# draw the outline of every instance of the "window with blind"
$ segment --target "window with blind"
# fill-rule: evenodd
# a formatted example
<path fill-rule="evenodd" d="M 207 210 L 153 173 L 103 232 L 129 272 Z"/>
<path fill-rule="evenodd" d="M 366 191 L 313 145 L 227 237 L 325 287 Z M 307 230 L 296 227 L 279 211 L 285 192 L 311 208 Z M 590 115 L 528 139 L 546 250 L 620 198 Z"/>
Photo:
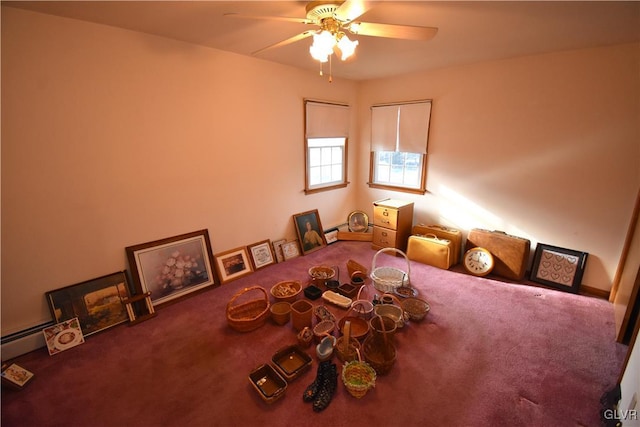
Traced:
<path fill-rule="evenodd" d="M 348 105 L 306 100 L 305 102 L 305 192 L 310 193 L 344 187 L 348 184 L 347 177 L 347 152 L 349 128 L 350 109 Z"/>
<path fill-rule="evenodd" d="M 375 106 L 371 107 L 371 161 L 369 186 L 394 189 L 401 191 L 421 193 L 426 192 L 426 162 L 431 104 L 430 100 L 405 103 Z"/>

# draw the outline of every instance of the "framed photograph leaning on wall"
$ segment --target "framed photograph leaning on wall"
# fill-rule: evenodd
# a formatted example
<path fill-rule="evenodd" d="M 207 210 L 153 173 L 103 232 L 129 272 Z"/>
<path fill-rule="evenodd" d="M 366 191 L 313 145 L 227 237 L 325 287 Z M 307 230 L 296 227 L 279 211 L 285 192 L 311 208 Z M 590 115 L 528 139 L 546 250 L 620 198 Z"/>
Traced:
<path fill-rule="evenodd" d="M 536 282 L 561 290 L 578 294 L 586 264 L 588 253 L 580 251 L 544 244 L 538 243 L 535 252 L 530 276 L 530 280 Z"/>
<path fill-rule="evenodd" d="M 126 248 L 127 256 L 132 275 L 133 283 L 137 294 L 151 293 L 151 300 L 155 306 L 174 300 L 216 284 L 213 267 L 213 259 L 208 230 L 200 230 L 194 232 L 132 246 Z"/>

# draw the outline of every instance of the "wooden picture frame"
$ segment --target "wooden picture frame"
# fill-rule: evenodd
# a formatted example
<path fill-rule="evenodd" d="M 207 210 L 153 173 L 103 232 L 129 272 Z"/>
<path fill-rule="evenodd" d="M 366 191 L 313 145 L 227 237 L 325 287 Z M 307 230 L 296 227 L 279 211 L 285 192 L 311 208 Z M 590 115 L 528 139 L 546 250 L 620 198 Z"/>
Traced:
<path fill-rule="evenodd" d="M 126 252 L 137 296 L 150 292 L 150 298 L 155 307 L 184 297 L 192 293 L 217 284 L 215 273 L 213 269 L 213 259 L 208 231 L 204 229 L 193 232 L 127 247 Z"/>
<path fill-rule="evenodd" d="M 285 261 L 295 258 L 301 255 L 299 246 L 298 241 L 292 240 L 294 241 L 289 241 L 282 244 L 283 257 Z"/>
<path fill-rule="evenodd" d="M 253 244 L 248 246 L 247 247 L 250 257 L 254 271 L 268 266 L 276 262 L 275 254 L 271 244 L 270 240 L 267 239 Z"/>
<path fill-rule="evenodd" d="M 222 284 L 224 284 L 249 274 L 253 272 L 253 268 L 250 260 L 249 259 L 247 248 L 243 246 L 238 248 L 222 252 L 215 255 L 216 263 L 216 268 Z"/>
<path fill-rule="evenodd" d="M 286 239 L 279 239 L 281 240 L 273 241 L 272 244 L 273 248 L 277 262 L 280 263 L 285 261 L 284 259 L 284 255 L 282 250 L 282 246 L 285 242 L 286 244 Z"/>
<path fill-rule="evenodd" d="M 321 249 L 327 245 L 325 238 L 318 211 L 317 209 L 293 215 L 294 222 L 301 250 L 304 255 L 315 251 Z"/>
<path fill-rule="evenodd" d="M 84 336 L 88 336 L 127 321 L 129 318 L 126 307 L 122 302 L 130 295 L 130 291 L 125 271 L 120 271 L 44 293 L 51 313 L 55 323 L 60 323 L 77 317 Z"/>
<path fill-rule="evenodd" d="M 588 256 L 586 252 L 563 248 L 546 244 L 537 243 L 529 280 L 557 289 L 573 293 L 578 293 L 581 283 Z"/>

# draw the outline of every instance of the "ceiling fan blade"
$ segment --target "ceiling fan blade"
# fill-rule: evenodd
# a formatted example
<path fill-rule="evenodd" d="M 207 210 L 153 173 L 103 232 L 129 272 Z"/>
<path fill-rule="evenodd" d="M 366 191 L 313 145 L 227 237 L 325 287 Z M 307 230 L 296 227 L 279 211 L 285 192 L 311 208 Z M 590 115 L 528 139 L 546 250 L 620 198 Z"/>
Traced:
<path fill-rule="evenodd" d="M 246 19 L 265 20 L 271 20 L 304 24 L 314 24 L 314 22 L 310 20 L 303 18 L 284 17 L 278 16 L 268 16 L 250 15 L 246 15 L 235 13 L 226 13 L 222 15 L 225 17 Z"/>
<path fill-rule="evenodd" d="M 371 6 L 368 1 L 362 0 L 347 0 L 335 11 L 335 15 L 337 19 L 343 22 L 348 22 L 352 21 L 356 19 L 367 11 Z"/>
<path fill-rule="evenodd" d="M 292 37 L 271 45 L 258 50 L 252 53 L 253 56 L 257 54 L 273 48 L 281 47 L 304 39 L 313 35 L 317 31 L 309 30 L 296 35 Z"/>
<path fill-rule="evenodd" d="M 359 35 L 391 38 L 415 40 L 428 40 L 432 38 L 436 35 L 438 28 L 432 27 L 409 26 L 405 25 L 383 24 L 362 22 L 358 22 L 349 29 L 352 33 Z"/>

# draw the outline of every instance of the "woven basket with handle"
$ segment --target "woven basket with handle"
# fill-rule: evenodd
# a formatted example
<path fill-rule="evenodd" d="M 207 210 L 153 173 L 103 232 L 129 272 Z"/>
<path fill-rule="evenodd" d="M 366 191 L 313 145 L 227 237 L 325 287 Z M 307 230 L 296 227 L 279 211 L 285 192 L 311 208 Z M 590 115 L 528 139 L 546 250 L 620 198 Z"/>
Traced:
<path fill-rule="evenodd" d="M 248 332 L 256 329 L 264 325 L 270 314 L 270 306 L 268 294 L 266 290 L 259 286 L 253 286 L 241 290 L 233 296 L 227 305 L 226 312 L 228 325 L 233 329 L 239 332 Z M 251 294 L 256 294 L 261 293 L 261 297 L 255 297 L 252 299 L 247 299 L 246 295 Z"/>

